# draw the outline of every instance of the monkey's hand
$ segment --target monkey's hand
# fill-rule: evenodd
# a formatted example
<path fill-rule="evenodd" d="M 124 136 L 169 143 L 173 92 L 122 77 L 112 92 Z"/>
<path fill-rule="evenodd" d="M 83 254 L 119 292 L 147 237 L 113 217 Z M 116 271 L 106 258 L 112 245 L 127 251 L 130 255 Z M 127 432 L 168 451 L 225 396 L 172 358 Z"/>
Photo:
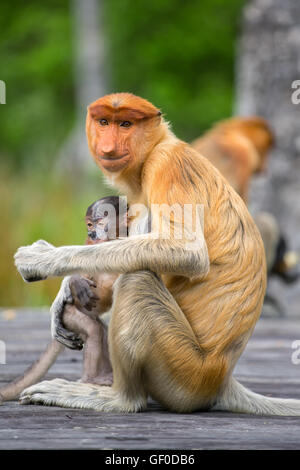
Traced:
<path fill-rule="evenodd" d="M 47 264 L 49 263 L 49 259 L 52 258 L 56 249 L 53 245 L 43 240 L 39 240 L 31 245 L 30 246 L 20 247 L 17 251 L 14 257 L 16 266 L 21 275 L 26 282 L 33 282 L 43 280 L 47 278 Z"/>
<path fill-rule="evenodd" d="M 96 294 L 93 289 L 97 286 L 94 281 L 79 275 L 74 275 L 69 278 L 69 286 L 73 299 L 73 303 L 81 310 L 82 308 L 88 310 L 86 311 L 91 311 L 96 305 L 100 298 Z"/>
<path fill-rule="evenodd" d="M 73 303 L 73 297 L 69 285 L 71 277 L 68 276 L 63 279 L 60 289 L 50 309 L 51 317 L 51 329 L 52 337 L 65 346 L 71 349 L 81 350 L 83 347 L 83 342 L 81 338 L 74 333 L 68 330 L 64 326 L 63 321 L 63 317 L 64 311 L 66 304 Z"/>

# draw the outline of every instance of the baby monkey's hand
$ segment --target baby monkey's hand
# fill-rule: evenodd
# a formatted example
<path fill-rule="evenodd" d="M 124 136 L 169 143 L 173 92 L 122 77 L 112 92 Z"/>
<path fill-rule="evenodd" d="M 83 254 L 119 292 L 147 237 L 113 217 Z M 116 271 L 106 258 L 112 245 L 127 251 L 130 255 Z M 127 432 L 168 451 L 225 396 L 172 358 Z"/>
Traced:
<path fill-rule="evenodd" d="M 85 309 L 91 311 L 96 305 L 99 299 L 95 292 L 93 288 L 96 288 L 96 283 L 92 280 L 79 275 L 74 275 L 69 277 L 69 286 L 73 300 L 73 302 L 79 310 Z"/>

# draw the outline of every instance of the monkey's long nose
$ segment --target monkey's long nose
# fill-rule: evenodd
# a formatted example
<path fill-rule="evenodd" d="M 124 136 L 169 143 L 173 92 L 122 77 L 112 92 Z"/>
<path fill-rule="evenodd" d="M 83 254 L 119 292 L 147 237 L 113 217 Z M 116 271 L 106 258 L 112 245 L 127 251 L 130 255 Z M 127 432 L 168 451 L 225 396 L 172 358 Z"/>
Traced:
<path fill-rule="evenodd" d="M 99 143 L 99 150 L 100 155 L 105 157 L 114 156 L 116 151 L 116 137 L 117 137 L 115 132 L 114 129 L 106 130 L 105 134 Z"/>
<path fill-rule="evenodd" d="M 101 145 L 101 155 L 107 157 L 112 156 L 112 158 L 115 154 L 116 150 L 115 144 L 112 142 L 108 142 L 106 143 Z"/>

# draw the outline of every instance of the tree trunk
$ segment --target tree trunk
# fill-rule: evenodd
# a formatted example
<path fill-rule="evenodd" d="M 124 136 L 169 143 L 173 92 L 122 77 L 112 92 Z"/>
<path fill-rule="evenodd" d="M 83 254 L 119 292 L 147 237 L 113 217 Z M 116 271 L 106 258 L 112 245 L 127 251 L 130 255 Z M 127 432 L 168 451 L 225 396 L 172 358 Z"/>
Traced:
<path fill-rule="evenodd" d="M 267 210 L 273 213 L 278 220 L 282 230 L 287 236 L 292 248 L 300 251 L 300 106 L 297 102 L 297 79 L 300 79 L 300 7 L 299 0 L 252 0 L 245 4 L 241 36 L 239 44 L 237 67 L 237 94 L 235 115 L 250 115 L 255 114 L 265 117 L 271 125 L 275 133 L 276 145 L 270 157 L 267 174 L 255 179 L 252 185 L 250 209 L 254 212 L 261 210 Z M 300 283 L 289 289 L 283 288 L 279 282 L 276 286 L 286 301 L 291 296 L 300 303 Z"/>
<path fill-rule="evenodd" d="M 85 133 L 85 127 L 86 109 L 89 104 L 105 94 L 106 90 L 105 46 L 105 41 L 104 36 L 101 32 L 102 15 L 101 0 L 71 0 L 71 12 L 73 17 L 74 45 L 74 76 L 76 108 L 76 120 L 74 128 L 62 148 L 60 154 L 58 161 L 58 167 L 65 171 L 66 169 L 73 173 L 77 173 L 94 168 L 87 145 Z"/>

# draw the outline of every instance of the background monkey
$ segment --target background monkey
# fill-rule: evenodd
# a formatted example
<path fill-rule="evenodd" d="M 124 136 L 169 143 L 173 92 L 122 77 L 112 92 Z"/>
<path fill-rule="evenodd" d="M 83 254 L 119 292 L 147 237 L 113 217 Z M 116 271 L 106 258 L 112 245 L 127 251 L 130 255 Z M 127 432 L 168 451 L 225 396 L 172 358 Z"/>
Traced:
<path fill-rule="evenodd" d="M 300 278 L 299 259 L 298 253 L 289 249 L 286 239 L 282 234 L 276 219 L 271 213 L 265 212 L 259 212 L 254 215 L 255 222 L 261 234 L 265 250 L 267 265 L 268 278 L 273 277 L 279 277 L 284 283 L 289 284 L 296 282 Z M 284 311 L 278 300 L 267 292 L 265 298 L 265 302 L 275 308 L 279 315 L 284 316 Z"/>
<path fill-rule="evenodd" d="M 64 348 L 63 344 L 73 349 L 82 349 L 84 341 L 84 354 L 82 382 L 112 385 L 112 371 L 109 359 L 107 344 L 107 325 L 98 318 L 99 314 L 107 311 L 111 305 L 112 297 L 112 286 L 118 275 L 104 273 L 96 277 L 96 281 L 80 276 L 72 276 L 68 278 L 67 286 L 63 291 L 69 290 L 69 299 L 62 304 L 59 301 L 59 295 L 54 303 L 51 310 L 56 309 L 57 326 L 60 332 L 57 340 L 53 339 L 41 356 L 22 376 L 6 386 L 0 389 L 0 402 L 16 399 L 24 388 L 35 383 L 42 378 Z M 127 214 L 120 215 L 119 208 L 119 196 L 109 196 L 98 200 L 88 207 L 86 214 L 85 221 L 88 232 L 85 244 L 92 245 L 115 239 L 119 236 L 119 226 L 123 227 L 127 233 Z M 112 210 L 108 213 L 107 208 L 110 204 Z"/>
<path fill-rule="evenodd" d="M 192 146 L 203 155 L 218 169 L 231 185 L 243 199 L 247 204 L 249 185 L 252 175 L 260 173 L 265 170 L 268 154 L 274 143 L 274 136 L 266 120 L 257 116 L 251 117 L 235 117 L 220 122 L 202 136 L 191 143 Z"/>
<path fill-rule="evenodd" d="M 268 154 L 274 143 L 275 139 L 272 131 L 266 120 L 257 116 L 250 117 L 235 117 L 220 122 L 202 136 L 190 144 L 211 162 L 221 173 L 243 199 L 248 203 L 248 191 L 252 176 L 266 170 Z M 268 277 L 278 276 L 286 283 L 293 283 L 299 279 L 299 270 L 296 266 L 298 261 L 298 255 L 294 252 L 290 251 L 285 237 L 281 232 L 274 216 L 266 212 L 259 212 L 253 216 L 261 234 L 264 244 L 267 259 Z M 283 313 L 279 304 L 273 297 L 266 295 L 267 299 L 279 312 Z"/>
<path fill-rule="evenodd" d="M 211 163 L 191 147 L 173 134 L 158 109 L 146 100 L 127 93 L 119 93 L 102 97 L 88 107 L 86 128 L 89 147 L 95 161 L 109 181 L 127 195 L 131 207 L 136 203 L 147 208 L 151 216 L 151 232 L 147 235 L 134 235 L 131 229 L 129 238 L 92 246 L 79 246 L 56 247 L 44 241 L 39 241 L 30 246 L 19 248 L 15 256 L 15 264 L 26 281 L 45 279 L 49 276 L 63 276 L 76 272 L 93 274 L 97 272 L 122 273 L 115 283 L 109 328 L 109 349 L 114 379 L 112 388 L 57 379 L 42 382 L 25 389 L 21 396 L 21 403 L 38 403 L 75 408 L 93 409 L 98 411 L 133 412 L 146 409 L 148 394 L 168 409 L 180 412 L 208 409 L 262 414 L 300 415 L 300 400 L 279 399 L 261 396 L 246 389 L 232 377 L 233 369 L 251 334 L 261 311 L 266 285 L 266 271 L 264 249 L 260 234 L 243 201 Z M 172 229 L 169 237 L 164 237 L 168 224 L 173 228 L 182 224 L 179 211 L 170 214 L 169 209 L 175 204 L 181 209 L 189 203 L 195 211 L 199 203 L 203 205 L 205 215 L 202 240 L 200 234 L 192 246 L 186 242 L 191 240 L 184 229 L 182 238 L 176 238 Z"/>
<path fill-rule="evenodd" d="M 267 262 L 267 269 L 270 276 L 275 275 L 281 278 L 287 284 L 295 282 L 299 278 L 300 274 L 298 266 L 299 257 L 297 253 L 289 250 L 285 239 L 281 233 L 277 222 L 274 216 L 267 212 L 260 212 L 254 215 L 254 219 L 260 231 L 264 243 Z"/>

